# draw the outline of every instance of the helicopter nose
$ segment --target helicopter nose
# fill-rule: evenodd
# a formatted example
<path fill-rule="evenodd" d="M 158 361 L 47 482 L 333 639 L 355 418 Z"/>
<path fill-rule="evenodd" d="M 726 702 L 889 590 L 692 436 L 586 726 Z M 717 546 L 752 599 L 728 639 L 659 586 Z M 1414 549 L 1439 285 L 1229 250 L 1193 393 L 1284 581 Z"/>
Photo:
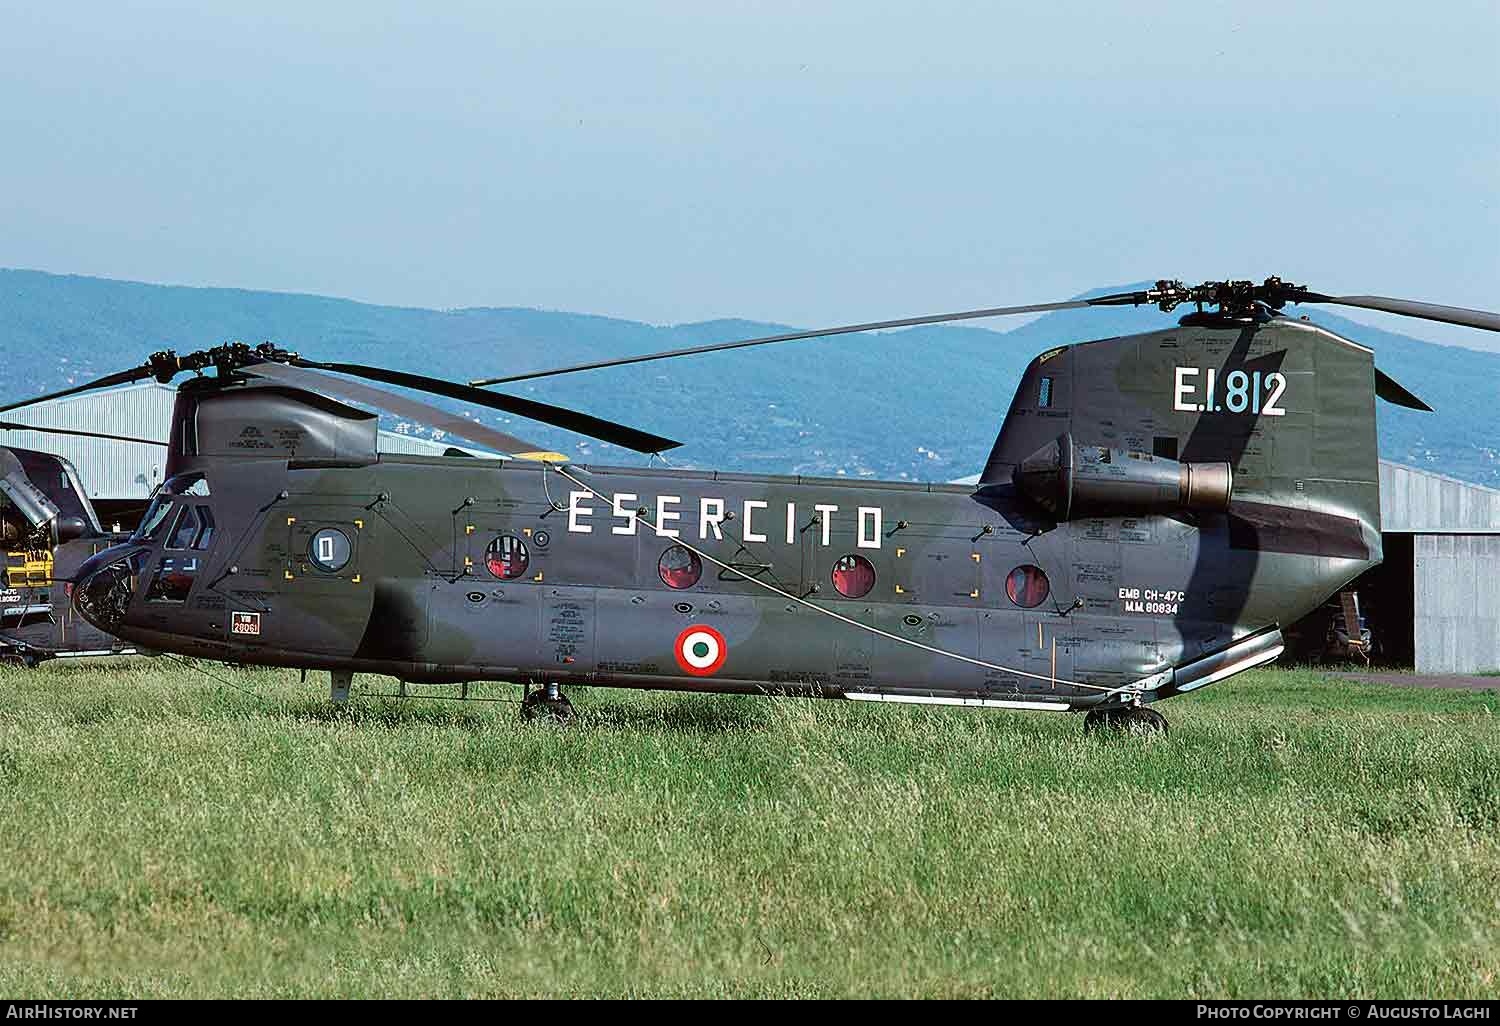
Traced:
<path fill-rule="evenodd" d="M 124 619 L 135 585 L 141 550 L 122 547 L 113 547 L 95 555 L 80 565 L 72 591 L 73 605 L 83 617 L 95 626 L 107 632 L 113 632 Z"/>

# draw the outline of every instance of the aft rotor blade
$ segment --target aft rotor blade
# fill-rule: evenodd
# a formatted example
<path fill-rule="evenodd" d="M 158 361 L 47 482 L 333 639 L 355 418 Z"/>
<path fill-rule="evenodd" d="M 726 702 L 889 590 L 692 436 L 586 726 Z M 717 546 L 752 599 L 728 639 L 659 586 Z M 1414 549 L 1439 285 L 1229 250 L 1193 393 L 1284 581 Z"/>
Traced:
<path fill-rule="evenodd" d="M 111 434 L 43 426 L 11 421 L 0 421 L 0 430 L 34 431 L 42 433 L 64 435 L 143 444 L 165 447 L 169 444 L 163 441 Z"/>
<path fill-rule="evenodd" d="M 470 384 L 477 387 L 529 380 L 578 372 L 779 343 L 871 331 L 1031 313 L 1039 313 L 1108 305 L 1137 305 L 1158 302 L 1151 292 L 1138 291 L 1078 300 L 972 310 L 785 333 L 756 338 L 707 344 L 642 355 L 618 358 L 514 375 L 474 380 Z"/>
<path fill-rule="evenodd" d="M 1433 412 L 1429 405 L 1377 367 L 1375 371 L 1375 390 L 1377 397 L 1398 406 L 1425 412 Z"/>
<path fill-rule="evenodd" d="M 380 408 L 398 416 L 425 424 L 476 444 L 489 447 L 506 455 L 517 456 L 546 451 L 544 447 L 530 443 L 428 404 L 356 382 L 268 360 L 243 368 L 241 373 L 277 381 L 292 387 L 334 396 Z"/>
<path fill-rule="evenodd" d="M 1378 296 L 1344 296 L 1334 297 L 1313 293 L 1298 301 L 1332 304 L 1368 309 L 1416 318 L 1500 332 L 1500 313 Z"/>
<path fill-rule="evenodd" d="M 151 376 L 153 372 L 149 366 L 140 366 L 108 375 L 80 385 L 2 406 L 0 412 L 5 412 L 93 390 L 106 388 L 135 382 Z"/>
<path fill-rule="evenodd" d="M 427 376 L 356 364 L 316 362 L 297 359 L 294 365 L 356 376 L 453 398 L 566 429 L 643 453 L 657 453 L 678 447 L 681 443 L 643 431 L 576 411 L 515 396 L 484 391 L 476 387 Z"/>

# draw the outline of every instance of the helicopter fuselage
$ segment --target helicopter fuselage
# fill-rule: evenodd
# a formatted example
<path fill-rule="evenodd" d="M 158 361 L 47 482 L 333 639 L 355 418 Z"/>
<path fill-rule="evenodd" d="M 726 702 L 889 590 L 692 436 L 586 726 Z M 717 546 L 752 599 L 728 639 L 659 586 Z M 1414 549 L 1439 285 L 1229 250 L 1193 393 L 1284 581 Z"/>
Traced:
<path fill-rule="evenodd" d="M 512 680 L 732 692 L 784 692 L 1017 704 L 1062 709 L 1175 690 L 1160 674 L 1309 611 L 1371 561 L 1256 551 L 1235 544 L 1227 517 L 1116 516 L 1055 523 L 1019 494 L 970 487 L 442 458 L 383 455 L 361 466 L 335 460 L 253 461 L 161 495 L 132 542 L 97 557 L 93 566 L 126 565 L 129 592 L 112 619 L 84 601 L 80 607 L 99 625 L 142 646 L 236 662 L 386 673 L 417 682 Z"/>
<path fill-rule="evenodd" d="M 1028 364 L 976 486 L 936 485 L 469 458 L 393 456 L 376 452 L 374 415 L 283 380 L 268 364 L 180 386 L 169 448 L 168 481 L 132 540 L 83 566 L 73 599 L 95 625 L 148 648 L 248 663 L 385 674 L 428 683 L 502 680 L 963 703 L 1061 710 L 1143 703 L 1208 684 L 1280 654 L 1280 631 L 1381 559 L 1374 405 L 1377 382 L 1370 351 L 1319 328 L 1264 313 L 1244 318 L 1189 316 L 1178 328 L 1051 349 Z"/>
<path fill-rule="evenodd" d="M 1372 350 L 1280 310 L 1288 303 L 1332 303 L 1499 331 L 1497 314 L 1377 296 L 1329 296 L 1276 279 L 1180 283 L 1089 298 L 862 323 L 630 355 L 461 383 L 389 367 L 310 360 L 270 342 L 155 353 L 144 363 L 0 410 L 135 381 L 199 373 L 179 386 L 167 448 L 167 482 L 136 534 L 79 567 L 72 601 L 94 626 L 151 648 L 241 662 L 330 669 L 336 700 L 358 670 L 435 683 L 504 679 L 545 684 L 541 701 L 528 689 L 522 714 L 567 715 L 559 683 L 1089 710 L 1092 725 L 1165 727 L 1146 703 L 1213 683 L 1281 654 L 1281 630 L 1382 559 L 1375 399 L 1423 411 L 1427 404 L 1375 367 Z M 681 444 L 626 424 L 486 387 L 755 346 L 1022 313 L 1153 303 L 1165 313 L 1186 302 L 1198 307 L 1170 328 L 1049 348 L 1027 364 L 975 487 L 579 466 L 526 439 L 366 382 L 440 396 L 654 455 Z M 371 407 L 515 457 L 508 459 L 382 457 Z M 992 396 L 974 395 L 976 415 L 992 408 Z"/>

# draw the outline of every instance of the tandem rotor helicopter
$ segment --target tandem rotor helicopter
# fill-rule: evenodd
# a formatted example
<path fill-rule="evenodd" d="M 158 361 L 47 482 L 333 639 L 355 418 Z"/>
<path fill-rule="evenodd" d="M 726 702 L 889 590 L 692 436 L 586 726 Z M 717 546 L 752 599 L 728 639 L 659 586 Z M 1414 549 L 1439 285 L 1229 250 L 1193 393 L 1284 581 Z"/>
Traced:
<path fill-rule="evenodd" d="M 1103 297 L 907 318 L 718 343 L 461 384 L 374 366 L 314 361 L 269 344 L 153 354 L 145 364 L 0 410 L 81 392 L 195 371 L 177 390 L 164 484 L 133 535 L 87 558 L 71 577 L 71 603 L 96 628 L 141 648 L 226 661 L 331 671 L 333 699 L 345 700 L 359 671 L 436 685 L 501 679 L 524 683 L 523 716 L 569 717 L 568 684 L 1088 713 L 1086 725 L 1166 728 L 1154 704 L 1272 660 L 1283 650 L 1281 631 L 1381 559 L 1375 397 L 1420 410 L 1426 405 L 1375 367 L 1370 349 L 1279 312 L 1287 303 L 1339 304 L 1500 331 L 1500 314 L 1379 297 L 1326 295 L 1274 279 L 1185 285 L 1175 281 Z M 865 331 L 1094 306 L 1195 307 L 1173 328 L 1052 348 L 1028 364 L 976 487 L 568 464 L 561 455 L 358 378 L 472 403 L 653 454 L 679 445 L 670 439 L 574 411 L 488 390 L 490 385 Z M 353 405 L 376 407 L 517 458 L 498 460 L 377 454 L 376 415 Z"/>

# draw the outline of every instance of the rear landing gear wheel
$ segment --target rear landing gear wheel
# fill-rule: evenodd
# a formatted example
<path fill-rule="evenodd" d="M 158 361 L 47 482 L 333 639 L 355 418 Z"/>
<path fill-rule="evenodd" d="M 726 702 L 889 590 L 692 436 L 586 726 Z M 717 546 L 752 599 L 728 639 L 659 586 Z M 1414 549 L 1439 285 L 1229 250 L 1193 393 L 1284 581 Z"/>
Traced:
<path fill-rule="evenodd" d="M 542 720 L 561 723 L 570 721 L 575 716 L 571 703 L 556 684 L 548 684 L 539 689 L 527 691 L 521 705 L 521 718 L 525 721 Z"/>
<path fill-rule="evenodd" d="M 1168 733 L 1168 723 L 1164 716 L 1151 707 L 1132 707 L 1090 710 L 1085 719 L 1085 731 L 1096 732 L 1104 729 L 1148 735 L 1159 735 L 1165 737 Z"/>

